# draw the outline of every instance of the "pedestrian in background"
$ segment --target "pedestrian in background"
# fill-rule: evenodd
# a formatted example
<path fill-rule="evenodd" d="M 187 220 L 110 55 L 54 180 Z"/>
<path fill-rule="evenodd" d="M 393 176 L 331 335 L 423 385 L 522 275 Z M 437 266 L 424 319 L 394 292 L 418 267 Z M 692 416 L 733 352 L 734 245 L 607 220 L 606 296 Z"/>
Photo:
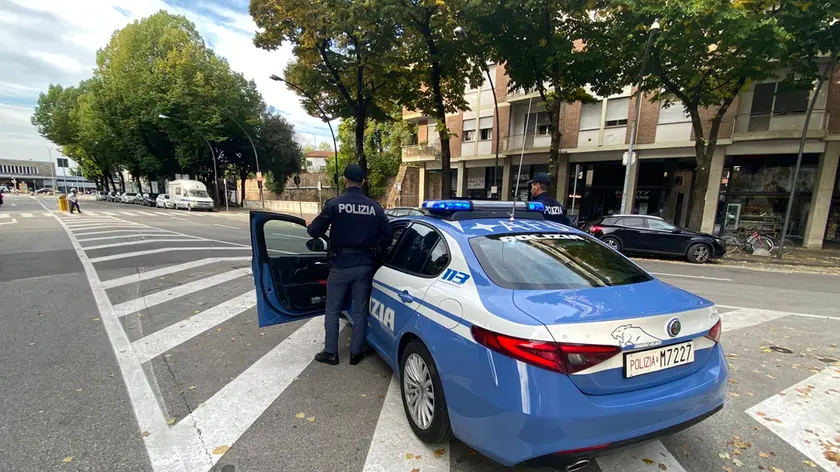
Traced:
<path fill-rule="evenodd" d="M 361 360 L 367 325 L 367 317 L 374 267 L 378 253 L 384 252 L 392 242 L 392 230 L 387 217 L 379 204 L 362 193 L 361 188 L 365 180 L 365 174 L 360 166 L 351 163 L 344 169 L 345 193 L 328 201 L 321 212 L 306 229 L 312 238 L 324 237 L 329 229 L 330 272 L 328 277 L 325 313 L 325 349 L 314 357 L 316 361 L 332 365 L 339 364 L 338 347 L 339 315 L 348 289 L 351 293 L 353 316 L 352 339 L 350 349 L 350 365 L 357 365 Z"/>
<path fill-rule="evenodd" d="M 551 177 L 546 173 L 536 173 L 534 178 L 528 181 L 532 196 L 531 201 L 540 201 L 545 205 L 544 216 L 546 220 L 555 222 L 569 226 L 571 223 L 562 204 L 549 195 L 548 190 L 551 186 Z"/>
<path fill-rule="evenodd" d="M 70 192 L 67 197 L 69 204 L 70 214 L 74 213 L 74 208 L 80 214 L 82 213 L 79 206 L 78 199 L 77 191 L 75 188 L 71 188 Z"/>

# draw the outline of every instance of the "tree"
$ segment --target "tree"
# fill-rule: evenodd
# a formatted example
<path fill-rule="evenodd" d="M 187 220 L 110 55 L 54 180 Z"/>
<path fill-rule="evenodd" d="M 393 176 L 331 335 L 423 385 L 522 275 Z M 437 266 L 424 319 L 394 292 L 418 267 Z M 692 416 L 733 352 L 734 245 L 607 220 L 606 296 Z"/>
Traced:
<path fill-rule="evenodd" d="M 387 193 L 387 179 L 397 174 L 401 161 L 401 147 L 410 143 L 416 135 L 416 125 L 405 121 L 393 119 L 379 122 L 370 120 L 365 127 L 365 152 L 369 168 L 367 174 L 371 198 L 377 198 Z M 344 167 L 348 164 L 355 161 L 352 144 L 355 139 L 355 123 L 350 120 L 343 120 L 339 126 L 338 135 L 339 145 L 338 162 L 338 173 L 343 174 Z M 327 166 L 327 174 L 332 176 L 335 172 L 335 159 L 329 159 Z"/>
<path fill-rule="evenodd" d="M 608 49 L 613 55 L 612 60 L 625 65 L 622 69 L 629 75 L 621 80 L 628 83 L 641 67 L 642 53 L 649 35 L 647 27 L 657 18 L 663 28 L 652 44 L 646 78 L 639 88 L 666 106 L 683 106 L 691 119 L 696 164 L 694 184 L 690 201 L 689 227 L 698 231 L 702 224 L 709 181 L 711 177 L 710 168 L 724 117 L 737 96 L 751 84 L 774 76 L 774 70 L 792 43 L 792 38 L 779 24 L 776 17 L 778 12 L 770 2 L 749 0 L 724 2 L 717 0 L 680 0 L 664 2 L 656 0 L 615 0 L 605 12 L 604 21 L 609 23 L 615 34 L 611 40 L 623 43 L 625 47 Z M 710 123 L 705 123 L 704 115 L 711 115 Z"/>
<path fill-rule="evenodd" d="M 288 176 L 299 172 L 302 155 L 302 151 L 299 145 L 294 139 L 294 127 L 284 118 L 278 114 L 266 113 L 255 137 L 258 150 L 261 159 L 262 169 L 271 177 L 266 180 L 267 187 L 276 194 L 282 193 Z"/>
<path fill-rule="evenodd" d="M 490 43 L 492 52 L 498 63 L 503 63 L 509 79 L 509 90 L 537 91 L 549 118 L 551 137 L 549 160 L 552 174 L 558 161 L 561 137 L 560 118 L 563 104 L 593 100 L 586 86 L 604 96 L 617 92 L 624 84 L 613 77 L 603 80 L 606 65 L 593 38 L 599 31 L 590 10 L 591 2 L 576 0 L 512 0 L 500 2 L 486 21 L 482 22 L 485 34 L 496 39 Z"/>
<path fill-rule="evenodd" d="M 364 132 L 367 119 L 383 120 L 388 118 L 383 109 L 389 97 L 397 96 L 403 85 L 401 78 L 409 70 L 398 54 L 399 30 L 387 20 L 392 15 L 386 15 L 377 2 L 359 2 L 347 0 L 327 0 L 316 2 L 301 2 L 294 0 L 251 0 L 250 14 L 260 30 L 256 33 L 254 42 L 258 47 L 268 50 L 275 50 L 285 43 L 292 44 L 295 57 L 284 69 L 285 78 L 303 89 L 295 91 L 303 98 L 303 107 L 310 115 L 321 118 L 316 105 L 307 99 L 306 95 L 314 97 L 330 118 L 352 118 L 357 126 L 354 130 L 354 152 L 359 165 L 368 170 L 364 150 Z"/>

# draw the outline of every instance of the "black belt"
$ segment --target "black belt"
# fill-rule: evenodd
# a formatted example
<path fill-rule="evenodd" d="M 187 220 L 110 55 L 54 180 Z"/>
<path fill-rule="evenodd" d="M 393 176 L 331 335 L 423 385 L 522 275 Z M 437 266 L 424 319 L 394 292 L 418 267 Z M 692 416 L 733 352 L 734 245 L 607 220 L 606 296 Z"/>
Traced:
<path fill-rule="evenodd" d="M 336 255 L 372 255 L 374 251 L 373 248 L 368 248 L 346 247 L 336 247 L 335 250 Z"/>

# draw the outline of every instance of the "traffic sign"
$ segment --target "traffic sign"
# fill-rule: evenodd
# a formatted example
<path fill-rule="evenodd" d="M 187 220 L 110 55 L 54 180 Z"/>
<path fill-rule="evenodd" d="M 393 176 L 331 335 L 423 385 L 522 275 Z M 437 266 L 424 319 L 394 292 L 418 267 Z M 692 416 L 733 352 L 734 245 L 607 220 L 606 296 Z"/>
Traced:
<path fill-rule="evenodd" d="M 293 179 L 294 184 L 297 186 L 299 186 L 300 185 L 301 179 L 299 175 L 295 175 Z"/>

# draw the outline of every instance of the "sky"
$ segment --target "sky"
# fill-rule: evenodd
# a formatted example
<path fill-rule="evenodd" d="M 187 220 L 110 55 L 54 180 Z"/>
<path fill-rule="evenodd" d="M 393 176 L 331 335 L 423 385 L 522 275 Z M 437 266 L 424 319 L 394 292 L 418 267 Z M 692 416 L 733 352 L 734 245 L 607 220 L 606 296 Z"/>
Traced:
<path fill-rule="evenodd" d="M 291 55 L 291 48 L 287 46 L 272 52 L 257 49 L 252 42 L 255 26 L 248 12 L 248 0 L 0 0 L 0 158 L 47 161 L 58 156 L 57 146 L 40 136 L 30 120 L 40 92 L 45 92 L 50 84 L 73 85 L 90 76 L 95 65 L 96 51 L 107 44 L 113 32 L 131 22 L 163 10 L 186 16 L 195 25 L 209 47 L 229 61 L 232 69 L 255 81 L 265 101 L 294 124 L 302 144 L 329 140 L 329 130 L 323 122 L 306 114 L 300 105 L 298 97 L 283 84 L 269 80 L 271 74 L 281 74 Z"/>

